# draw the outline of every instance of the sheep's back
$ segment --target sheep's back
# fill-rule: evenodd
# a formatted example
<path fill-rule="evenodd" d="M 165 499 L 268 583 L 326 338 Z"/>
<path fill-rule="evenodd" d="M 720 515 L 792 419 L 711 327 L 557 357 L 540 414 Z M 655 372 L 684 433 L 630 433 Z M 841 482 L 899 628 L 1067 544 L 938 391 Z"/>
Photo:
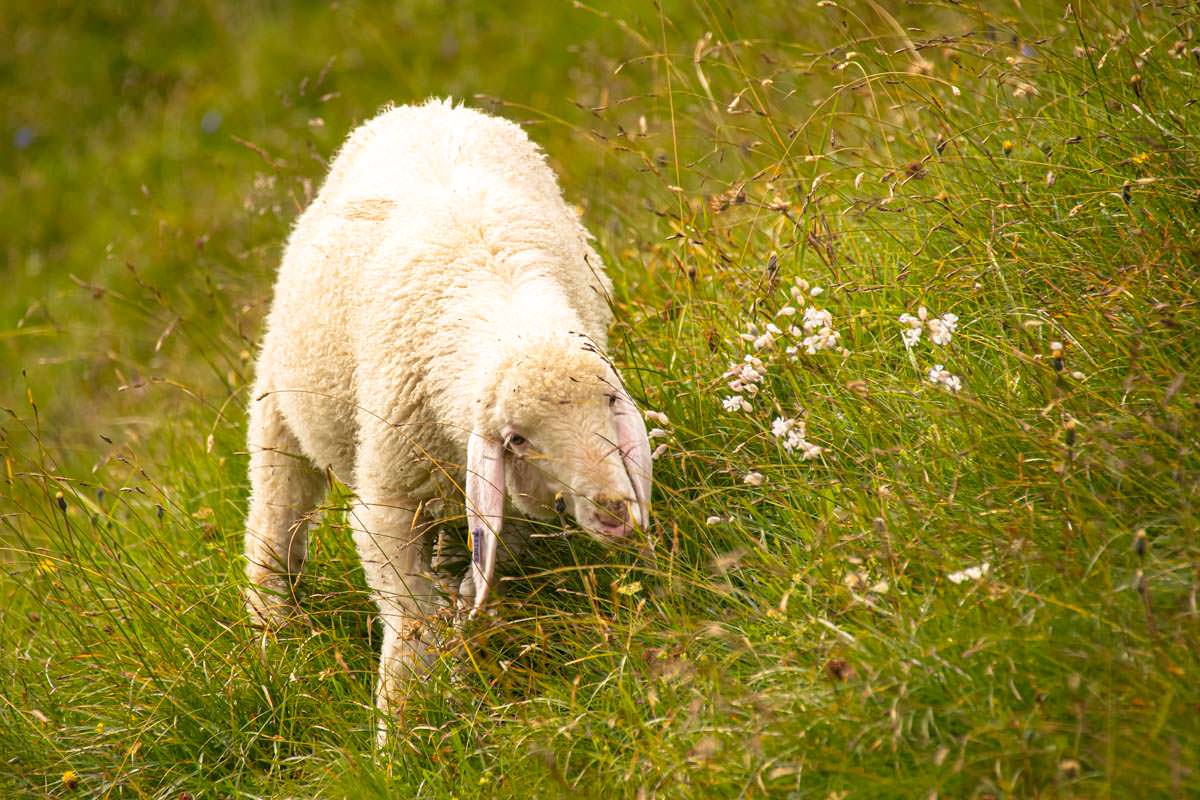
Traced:
<path fill-rule="evenodd" d="M 307 389 L 286 400 L 288 416 L 309 454 L 321 462 L 351 462 L 365 426 L 381 425 L 427 431 L 412 447 L 452 457 L 462 444 L 463 385 L 470 385 L 472 365 L 488 359 L 489 343 L 503 329 L 526 322 L 507 313 L 504 300 L 518 287 L 542 280 L 579 321 L 578 327 L 603 344 L 610 315 L 607 300 L 611 287 L 575 213 L 567 206 L 544 156 L 517 125 L 470 110 L 435 101 L 423 105 L 389 109 L 352 132 L 315 200 L 296 223 L 281 267 L 262 360 L 272 362 L 274 384 Z"/>

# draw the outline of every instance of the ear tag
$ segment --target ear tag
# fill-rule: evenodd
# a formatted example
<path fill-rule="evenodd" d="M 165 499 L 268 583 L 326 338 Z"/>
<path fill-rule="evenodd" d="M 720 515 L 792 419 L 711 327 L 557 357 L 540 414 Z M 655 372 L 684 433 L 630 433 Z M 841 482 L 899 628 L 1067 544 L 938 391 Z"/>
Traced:
<path fill-rule="evenodd" d="M 473 564 L 481 571 L 485 571 L 484 556 L 482 543 L 483 543 L 482 529 L 477 529 L 474 531 L 468 531 L 468 546 L 471 551 Z"/>

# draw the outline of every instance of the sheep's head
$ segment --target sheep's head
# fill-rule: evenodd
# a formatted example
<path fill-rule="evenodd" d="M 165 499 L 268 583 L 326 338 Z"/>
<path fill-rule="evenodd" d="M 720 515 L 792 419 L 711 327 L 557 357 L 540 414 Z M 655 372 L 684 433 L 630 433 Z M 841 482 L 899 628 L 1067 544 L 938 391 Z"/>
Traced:
<path fill-rule="evenodd" d="M 481 602 L 494 565 L 495 536 L 501 523 L 505 493 L 523 514 L 544 519 L 569 510 L 581 527 L 597 538 L 614 541 L 649 523 L 651 463 L 645 424 L 610 363 L 586 337 L 570 336 L 529 346 L 497 365 L 497 379 L 468 442 L 467 504 L 477 578 L 477 605 Z"/>

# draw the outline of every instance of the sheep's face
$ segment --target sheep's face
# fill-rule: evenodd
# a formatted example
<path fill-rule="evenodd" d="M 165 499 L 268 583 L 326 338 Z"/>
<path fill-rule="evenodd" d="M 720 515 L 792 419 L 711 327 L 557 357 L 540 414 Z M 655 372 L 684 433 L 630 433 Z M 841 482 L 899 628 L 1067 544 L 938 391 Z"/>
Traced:
<path fill-rule="evenodd" d="M 536 356 L 523 355 L 504 370 L 499 386 L 494 424 L 505 449 L 507 493 L 516 507 L 525 515 L 546 519 L 570 510 L 579 525 L 599 539 L 623 538 L 648 517 L 649 460 L 643 464 L 629 453 L 634 449 L 648 454 L 644 424 L 611 366 L 586 340 L 572 339 L 568 348 L 541 348 Z M 640 499 L 637 480 L 643 480 L 645 500 Z"/>

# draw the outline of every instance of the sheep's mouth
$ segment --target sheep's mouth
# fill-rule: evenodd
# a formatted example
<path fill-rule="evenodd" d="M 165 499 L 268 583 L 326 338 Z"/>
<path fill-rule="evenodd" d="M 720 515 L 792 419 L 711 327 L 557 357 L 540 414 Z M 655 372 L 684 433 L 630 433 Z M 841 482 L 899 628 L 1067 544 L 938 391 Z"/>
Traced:
<path fill-rule="evenodd" d="M 629 500 L 613 501 L 608 506 L 598 505 L 587 509 L 579 523 L 594 537 L 602 541 L 611 541 L 625 538 L 635 530 L 638 508 L 636 501 Z"/>

